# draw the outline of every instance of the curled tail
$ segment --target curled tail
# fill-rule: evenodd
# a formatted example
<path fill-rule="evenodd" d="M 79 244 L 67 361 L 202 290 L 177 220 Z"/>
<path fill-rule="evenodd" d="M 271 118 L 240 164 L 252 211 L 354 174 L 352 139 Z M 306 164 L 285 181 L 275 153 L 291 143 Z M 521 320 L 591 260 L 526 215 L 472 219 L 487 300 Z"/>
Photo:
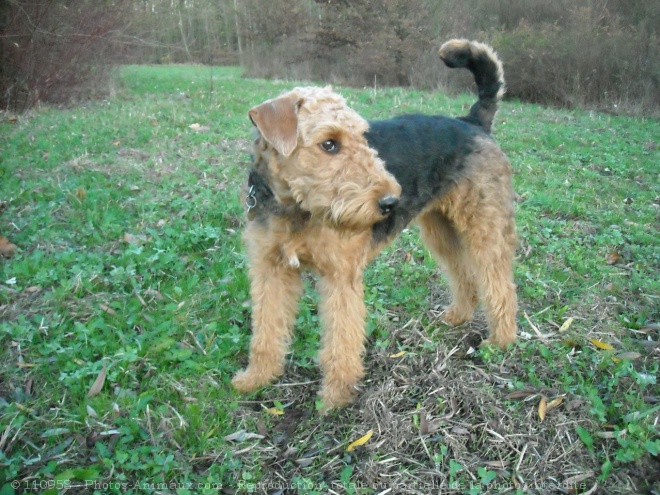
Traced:
<path fill-rule="evenodd" d="M 503 73 L 502 63 L 493 49 L 488 45 L 478 42 L 459 39 L 452 39 L 443 44 L 439 51 L 439 56 L 449 68 L 466 68 L 473 74 L 478 90 L 479 99 L 471 108 L 469 114 L 461 119 L 482 127 L 486 132 L 490 132 L 494 117 L 498 109 L 498 105 L 505 91 L 505 83 Z"/>

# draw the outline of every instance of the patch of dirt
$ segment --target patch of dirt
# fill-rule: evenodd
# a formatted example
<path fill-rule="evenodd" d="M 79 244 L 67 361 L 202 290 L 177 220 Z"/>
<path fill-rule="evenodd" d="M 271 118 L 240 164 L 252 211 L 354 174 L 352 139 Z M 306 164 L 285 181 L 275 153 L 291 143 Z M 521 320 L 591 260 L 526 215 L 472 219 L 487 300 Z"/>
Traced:
<path fill-rule="evenodd" d="M 511 358 L 496 364 L 482 362 L 470 352 L 471 345 L 485 334 L 485 324 L 479 321 L 459 329 L 439 329 L 431 341 L 427 330 L 415 320 L 394 333 L 391 341 L 410 346 L 413 351 L 397 357 L 397 349 L 375 349 L 372 344 L 366 360 L 367 375 L 357 402 L 348 408 L 321 418 L 313 407 L 320 376 L 315 371 L 291 367 L 279 384 L 264 391 L 253 406 L 240 409 L 244 424 L 270 422 L 270 428 L 261 428 L 265 437 L 256 447 L 264 476 L 263 487 L 281 487 L 264 493 L 304 493 L 296 489 L 294 480 L 306 480 L 317 488 L 327 486 L 339 493 L 348 492 L 340 473 L 348 469 L 355 487 L 369 488 L 377 492 L 404 494 L 463 493 L 471 488 L 480 488 L 482 493 L 515 493 L 517 488 L 528 494 L 573 493 L 638 493 L 643 480 L 648 480 L 653 466 L 645 465 L 624 472 L 614 473 L 602 484 L 597 481 L 601 466 L 575 434 L 577 424 L 589 429 L 587 401 L 579 397 L 562 394 L 559 389 L 526 390 L 524 394 L 510 395 L 512 381 L 528 382 L 521 365 Z M 542 396 L 552 399 L 562 396 L 562 405 L 548 412 L 542 422 L 538 415 L 538 405 Z M 267 405 L 275 401 L 288 405 L 283 416 L 271 416 L 263 411 L 262 403 Z M 374 435 L 365 445 L 346 453 L 347 445 L 371 430 Z M 245 458 L 237 447 L 235 452 L 245 463 L 255 458 L 253 451 Z M 498 474 L 487 486 L 483 477 L 488 471 Z"/>

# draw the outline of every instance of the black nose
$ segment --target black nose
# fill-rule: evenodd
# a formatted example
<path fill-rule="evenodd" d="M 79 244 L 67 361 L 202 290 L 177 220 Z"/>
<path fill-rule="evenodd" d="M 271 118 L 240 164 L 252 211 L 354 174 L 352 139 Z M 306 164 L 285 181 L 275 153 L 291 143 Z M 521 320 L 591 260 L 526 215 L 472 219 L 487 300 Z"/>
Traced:
<path fill-rule="evenodd" d="M 382 198 L 378 202 L 378 206 L 382 214 L 385 215 L 389 214 L 394 208 L 398 204 L 399 200 L 398 198 L 391 196 L 387 196 Z"/>

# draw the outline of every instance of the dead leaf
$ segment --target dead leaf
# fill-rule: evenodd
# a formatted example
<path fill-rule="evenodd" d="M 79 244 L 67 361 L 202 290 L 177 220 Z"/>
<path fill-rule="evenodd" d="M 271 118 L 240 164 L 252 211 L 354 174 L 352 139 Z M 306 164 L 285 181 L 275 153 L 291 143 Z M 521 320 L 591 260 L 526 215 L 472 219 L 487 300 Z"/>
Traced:
<path fill-rule="evenodd" d="M 348 445 L 346 449 L 346 452 L 350 452 L 355 449 L 355 448 L 363 445 L 367 443 L 372 436 L 373 434 L 373 430 L 369 430 L 366 434 L 361 437 Z"/>
<path fill-rule="evenodd" d="M 129 233 L 125 233 L 122 240 L 128 244 L 135 245 L 141 245 L 147 242 L 149 239 L 147 236 L 143 235 L 134 235 Z"/>
<path fill-rule="evenodd" d="M 269 430 L 265 424 L 261 421 L 257 421 L 257 432 L 265 438 L 269 436 Z"/>
<path fill-rule="evenodd" d="M 533 395 L 537 394 L 538 393 L 534 390 L 524 389 L 526 390 L 519 390 L 512 392 L 508 394 L 503 398 L 506 400 L 517 400 L 524 399 Z"/>
<path fill-rule="evenodd" d="M 563 400 L 563 397 L 558 397 L 547 403 L 546 412 L 551 410 L 557 407 L 562 404 Z"/>
<path fill-rule="evenodd" d="M 425 411 L 421 411 L 420 418 L 419 431 L 421 435 L 425 435 L 429 433 L 429 426 Z"/>
<path fill-rule="evenodd" d="M 189 128 L 197 132 L 201 132 L 210 130 L 210 127 L 205 125 L 201 125 L 198 123 L 194 123 L 190 125 Z"/>
<path fill-rule="evenodd" d="M 589 470 L 584 473 L 575 475 L 570 477 L 563 480 L 563 485 L 561 486 L 566 486 L 570 487 L 571 485 L 575 485 L 582 481 L 594 476 L 595 475 L 594 471 Z"/>
<path fill-rule="evenodd" d="M 11 243 L 8 239 L 3 236 L 0 236 L 0 256 L 7 258 L 11 258 L 15 253 L 17 246 Z"/>
<path fill-rule="evenodd" d="M 106 304 L 100 304 L 99 306 L 101 310 L 102 310 L 112 316 L 116 315 L 116 312 Z"/>
<path fill-rule="evenodd" d="M 546 397 L 542 396 L 538 406 L 538 414 L 541 421 L 545 419 L 547 408 L 547 404 Z"/>
<path fill-rule="evenodd" d="M 620 354 L 619 354 L 615 357 L 620 360 L 633 360 L 637 359 L 641 357 L 641 354 L 636 352 L 625 352 Z"/>
<path fill-rule="evenodd" d="M 622 257 L 621 256 L 618 252 L 611 252 L 606 255 L 606 261 L 608 265 L 613 265 L 621 261 Z"/>
<path fill-rule="evenodd" d="M 567 330 L 571 325 L 574 320 L 574 318 L 573 317 L 569 317 L 562 325 L 559 330 L 559 332 L 563 332 Z"/>
<path fill-rule="evenodd" d="M 649 334 L 653 332 L 654 331 L 658 330 L 658 324 L 651 324 L 643 327 L 639 330 L 637 332 L 644 334 Z"/>
<path fill-rule="evenodd" d="M 595 435 L 600 438 L 607 439 L 615 439 L 623 433 L 619 431 L 602 431 L 600 432 L 595 432 Z M 626 430 L 622 430 L 625 434 Z"/>
<path fill-rule="evenodd" d="M 270 408 L 266 408 L 264 409 L 268 414 L 275 415 L 284 415 L 284 411 L 280 408 L 274 407 Z"/>
<path fill-rule="evenodd" d="M 87 395 L 88 397 L 92 397 L 98 395 L 102 389 L 104 385 L 106 377 L 107 363 L 108 362 L 104 362 L 102 369 L 93 384 L 90 388 Z"/>
<path fill-rule="evenodd" d="M 615 348 L 609 344 L 603 342 L 596 339 L 590 338 L 589 340 L 593 345 L 602 350 L 612 350 Z"/>
<path fill-rule="evenodd" d="M 298 453 L 299 449 L 294 447 L 289 446 L 281 455 L 283 458 L 288 459 L 293 458 Z"/>
<path fill-rule="evenodd" d="M 245 430 L 239 430 L 232 434 L 223 437 L 224 440 L 230 442 L 242 442 L 253 439 L 262 439 L 265 437 L 256 433 L 250 433 Z"/>
<path fill-rule="evenodd" d="M 584 403 L 584 400 L 580 398 L 575 398 L 566 403 L 565 408 L 567 410 L 574 410 L 581 407 Z"/>
<path fill-rule="evenodd" d="M 41 434 L 41 438 L 46 438 L 55 436 L 59 436 L 65 434 L 70 433 L 70 429 L 68 428 L 53 428 L 45 431 Z"/>
<path fill-rule="evenodd" d="M 469 430 L 463 427 L 454 427 L 450 430 L 451 432 L 452 433 L 458 435 L 469 435 Z"/>
<path fill-rule="evenodd" d="M 393 354 L 390 355 L 389 358 L 394 359 L 404 356 L 406 353 L 407 355 L 407 351 L 400 351 L 400 352 Z"/>

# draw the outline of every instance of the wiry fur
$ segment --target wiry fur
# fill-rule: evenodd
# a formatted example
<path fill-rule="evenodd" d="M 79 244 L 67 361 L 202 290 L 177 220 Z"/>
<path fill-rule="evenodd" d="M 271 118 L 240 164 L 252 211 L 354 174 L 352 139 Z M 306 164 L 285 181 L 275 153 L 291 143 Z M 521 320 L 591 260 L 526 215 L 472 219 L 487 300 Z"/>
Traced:
<path fill-rule="evenodd" d="M 319 361 L 324 374 L 321 396 L 325 407 L 340 407 L 354 398 L 355 386 L 363 376 L 364 326 L 366 311 L 363 299 L 363 270 L 371 259 L 414 219 L 419 224 L 423 240 L 450 276 L 453 299 L 443 318 L 455 326 L 471 318 L 479 299 L 484 303 L 490 330 L 489 341 L 503 348 L 516 339 L 516 298 L 512 262 L 516 243 L 510 164 L 489 133 L 504 86 L 501 63 L 489 46 L 464 40 L 451 40 L 441 47 L 440 56 L 450 67 L 466 67 L 474 74 L 480 96 L 468 115 L 457 119 L 438 116 L 410 115 L 368 124 L 329 88 L 298 88 L 253 108 L 249 115 L 257 129 L 254 170 L 251 175 L 250 212 L 244 236 L 250 263 L 253 332 L 248 368 L 234 377 L 232 384 L 238 391 L 249 392 L 269 383 L 282 373 L 302 288 L 300 271 L 310 269 L 319 273 L 320 315 L 324 327 Z"/>

